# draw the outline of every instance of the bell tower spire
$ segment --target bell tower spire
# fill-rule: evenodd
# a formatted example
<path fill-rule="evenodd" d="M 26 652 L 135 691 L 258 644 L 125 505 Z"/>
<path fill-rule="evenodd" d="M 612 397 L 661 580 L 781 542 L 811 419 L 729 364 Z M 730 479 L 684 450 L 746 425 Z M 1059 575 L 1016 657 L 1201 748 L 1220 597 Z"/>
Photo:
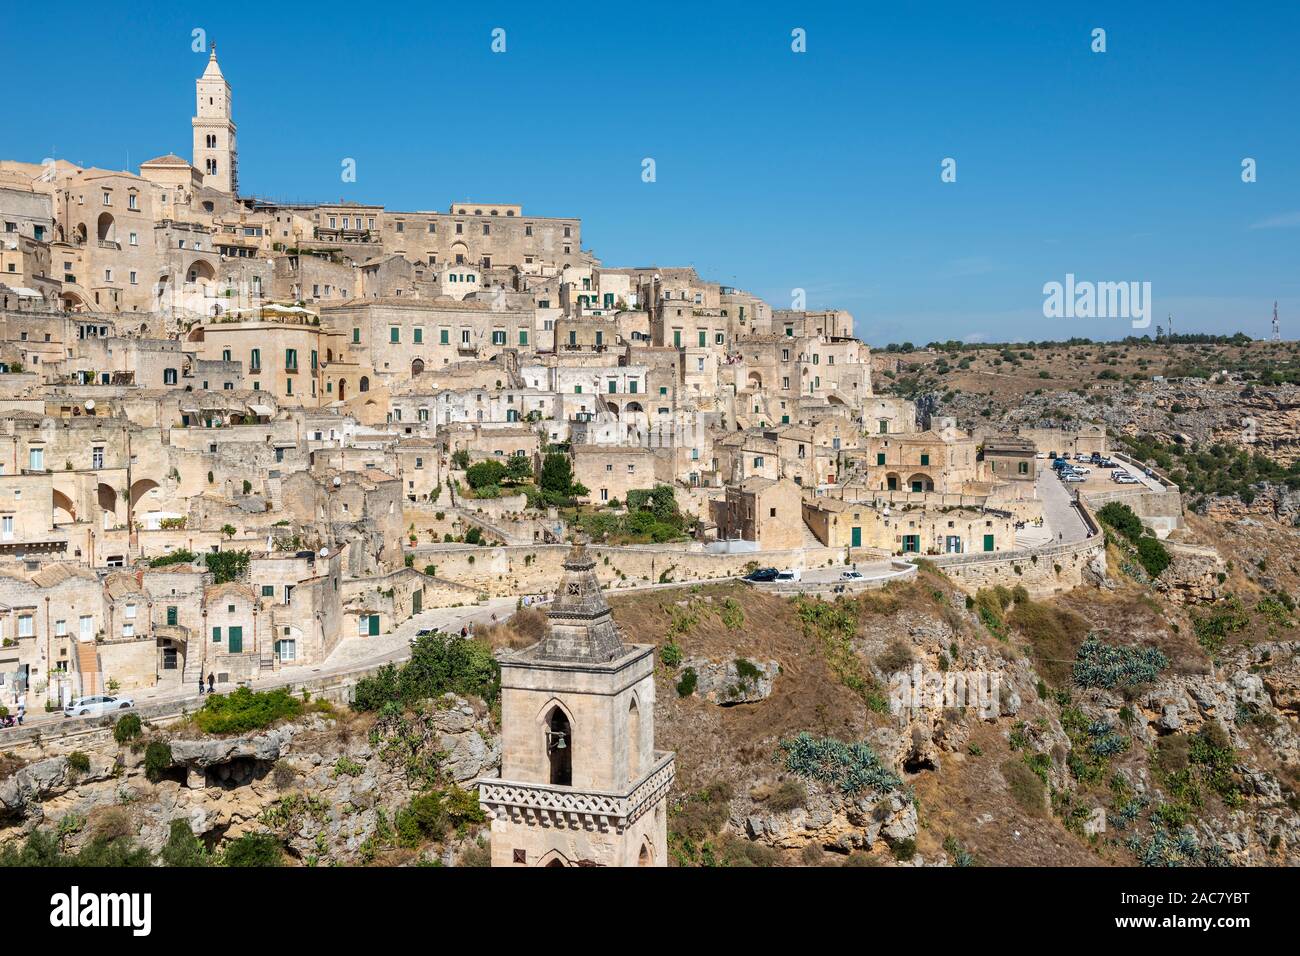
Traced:
<path fill-rule="evenodd" d="M 203 186 L 234 195 L 238 193 L 236 126 L 232 118 L 232 104 L 231 89 L 222 72 L 217 59 L 217 50 L 215 41 L 211 47 L 209 60 L 203 73 L 196 82 L 196 111 L 192 120 L 193 134 L 193 165 L 203 173 Z"/>
<path fill-rule="evenodd" d="M 503 741 L 501 777 L 477 780 L 480 804 L 491 819 L 492 866 L 666 866 L 666 800 L 675 776 L 674 753 L 654 750 L 654 645 L 624 643 L 597 580 L 595 559 L 578 540 L 563 560 L 563 573 L 550 611 L 548 635 L 526 650 L 501 655 L 502 684 L 501 705 Z"/>

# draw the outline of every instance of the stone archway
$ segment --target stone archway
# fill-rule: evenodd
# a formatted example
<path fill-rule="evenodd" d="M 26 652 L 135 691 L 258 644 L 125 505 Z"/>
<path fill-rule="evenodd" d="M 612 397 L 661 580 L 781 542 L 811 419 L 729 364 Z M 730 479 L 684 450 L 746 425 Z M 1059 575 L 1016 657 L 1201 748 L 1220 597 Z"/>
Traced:
<path fill-rule="evenodd" d="M 116 512 L 118 499 L 118 495 L 115 489 L 105 483 L 99 483 L 97 490 L 97 501 L 103 515 L 103 527 L 107 530 L 117 526 L 117 516 Z"/>
<path fill-rule="evenodd" d="M 71 499 L 61 491 L 54 489 L 52 493 L 53 521 L 55 525 L 63 523 L 75 523 L 77 519 L 75 506 Z"/>
<path fill-rule="evenodd" d="M 411 367 L 411 376 L 414 377 L 423 373 L 425 367 L 423 360 L 419 358 L 415 358 L 412 362 Z"/>
<path fill-rule="evenodd" d="M 544 739 L 549 771 L 549 781 L 551 785 L 562 786 L 572 786 L 573 731 L 567 713 L 557 704 L 551 707 L 544 722 L 545 732 Z"/>
<path fill-rule="evenodd" d="M 116 242 L 115 220 L 111 213 L 104 212 L 98 217 L 97 224 L 97 237 L 100 242 Z"/>
<path fill-rule="evenodd" d="M 131 486 L 130 493 L 131 508 L 135 509 L 144 495 L 159 487 L 159 483 L 155 480 L 146 478 L 138 480 Z"/>

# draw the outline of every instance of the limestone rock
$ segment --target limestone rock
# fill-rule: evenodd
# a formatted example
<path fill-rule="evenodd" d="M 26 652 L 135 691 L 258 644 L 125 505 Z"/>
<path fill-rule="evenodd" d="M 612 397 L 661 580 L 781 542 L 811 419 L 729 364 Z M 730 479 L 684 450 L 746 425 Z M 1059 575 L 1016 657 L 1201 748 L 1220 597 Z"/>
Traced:
<path fill-rule="evenodd" d="M 714 661 L 703 658 L 690 658 L 683 662 L 683 669 L 692 668 L 697 675 L 696 695 L 719 705 L 730 705 L 757 702 L 765 699 L 772 693 L 773 683 L 780 669 L 778 661 L 753 662 L 743 659 L 736 659 L 725 661 Z"/>

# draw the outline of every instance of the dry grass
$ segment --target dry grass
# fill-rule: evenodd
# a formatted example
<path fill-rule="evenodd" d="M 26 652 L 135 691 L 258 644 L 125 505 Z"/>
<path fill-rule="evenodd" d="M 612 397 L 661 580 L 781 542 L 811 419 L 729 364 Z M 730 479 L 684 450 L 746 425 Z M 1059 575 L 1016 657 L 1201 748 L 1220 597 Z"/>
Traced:
<path fill-rule="evenodd" d="M 508 621 L 496 623 L 480 629 L 476 632 L 479 637 L 485 640 L 494 648 L 520 649 L 533 645 L 542 639 L 547 632 L 547 617 L 541 609 L 531 608 L 520 608 Z"/>

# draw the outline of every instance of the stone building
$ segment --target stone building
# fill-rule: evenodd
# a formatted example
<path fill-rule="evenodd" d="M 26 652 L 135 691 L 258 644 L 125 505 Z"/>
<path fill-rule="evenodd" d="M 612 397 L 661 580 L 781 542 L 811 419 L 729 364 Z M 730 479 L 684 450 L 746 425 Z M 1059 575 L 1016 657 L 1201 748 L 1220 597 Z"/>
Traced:
<path fill-rule="evenodd" d="M 596 579 L 595 560 L 579 542 L 568 554 L 555 600 L 549 610 L 549 633 L 539 644 L 502 656 L 501 714 L 503 745 L 501 777 L 478 779 L 480 805 L 491 818 L 492 866 L 667 866 L 667 796 L 675 776 L 674 754 L 654 750 L 654 646 L 624 644 Z"/>

